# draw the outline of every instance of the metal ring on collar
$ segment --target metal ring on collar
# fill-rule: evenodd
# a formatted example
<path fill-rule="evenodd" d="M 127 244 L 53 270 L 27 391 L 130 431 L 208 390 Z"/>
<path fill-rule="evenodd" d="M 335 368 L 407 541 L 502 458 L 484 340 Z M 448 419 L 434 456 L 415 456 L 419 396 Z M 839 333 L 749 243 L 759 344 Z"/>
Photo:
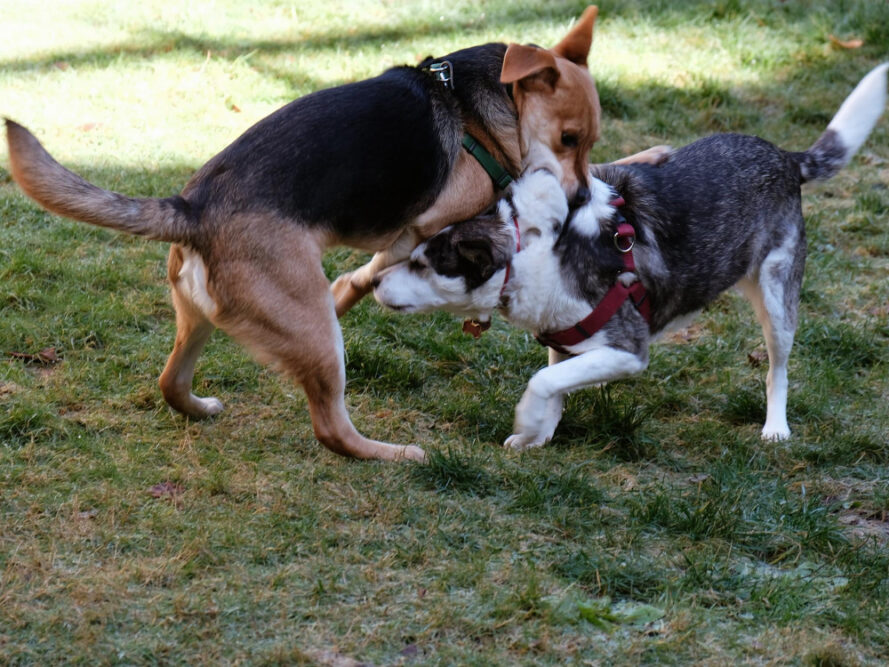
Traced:
<path fill-rule="evenodd" d="M 631 251 L 635 244 L 635 236 L 631 236 L 621 235 L 620 232 L 615 232 L 613 237 L 615 246 L 619 252 L 623 253 L 627 253 Z M 629 239 L 629 244 L 625 247 L 621 247 L 621 239 Z"/>

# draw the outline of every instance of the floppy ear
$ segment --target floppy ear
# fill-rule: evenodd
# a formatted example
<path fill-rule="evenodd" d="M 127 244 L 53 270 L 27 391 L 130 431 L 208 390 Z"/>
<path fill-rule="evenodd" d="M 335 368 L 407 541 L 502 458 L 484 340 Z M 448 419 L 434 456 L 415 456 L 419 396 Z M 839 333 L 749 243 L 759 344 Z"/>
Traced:
<path fill-rule="evenodd" d="M 476 279 L 479 284 L 485 282 L 492 277 L 497 270 L 493 253 L 492 243 L 485 239 L 465 239 L 457 242 L 456 247 L 459 256 L 467 261 L 472 267 L 472 278 Z"/>
<path fill-rule="evenodd" d="M 581 17 L 562 41 L 551 50 L 558 55 L 580 66 L 586 66 L 589 52 L 591 47 L 593 35 L 593 27 L 598 14 L 598 7 L 592 4 L 584 12 Z"/>
<path fill-rule="evenodd" d="M 539 81 L 552 88 L 554 87 L 559 75 L 553 54 L 547 50 L 532 46 L 521 45 L 513 43 L 509 45 L 504 57 L 500 78 L 501 83 L 508 84 L 518 82 L 526 84 Z"/>

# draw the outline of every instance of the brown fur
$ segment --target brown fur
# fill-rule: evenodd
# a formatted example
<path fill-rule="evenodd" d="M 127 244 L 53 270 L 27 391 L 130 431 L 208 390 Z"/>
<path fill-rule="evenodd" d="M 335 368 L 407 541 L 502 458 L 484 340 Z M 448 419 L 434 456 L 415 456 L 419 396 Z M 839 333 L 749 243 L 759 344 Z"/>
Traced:
<path fill-rule="evenodd" d="M 462 150 L 440 196 L 405 229 L 375 237 L 343 238 L 306 220 L 283 218 L 261 206 L 235 205 L 234 201 L 248 201 L 251 193 L 225 173 L 213 173 L 218 166 L 214 158 L 192 179 L 181 197 L 139 200 L 97 188 L 58 164 L 25 128 L 7 120 L 7 133 L 12 176 L 28 196 L 57 214 L 173 244 L 168 258 L 168 272 L 176 314 L 177 332 L 174 347 L 159 381 L 162 392 L 171 407 L 194 418 L 209 417 L 223 409 L 219 400 L 194 396 L 192 384 L 196 360 L 214 328 L 221 328 L 252 351 L 259 361 L 275 366 L 305 388 L 315 434 L 326 447 L 339 454 L 361 458 L 425 460 L 419 447 L 393 445 L 364 438 L 355 430 L 345 408 L 344 350 L 337 317 L 369 289 L 374 272 L 407 255 L 418 243 L 451 223 L 475 216 L 494 200 L 494 187 L 478 163 Z M 598 135 L 598 102 L 585 63 L 596 13 L 592 9 L 552 52 L 534 48 L 545 63 L 526 79 L 519 76 L 514 87 L 519 117 L 500 124 L 496 135 L 479 131 L 478 140 L 514 171 L 521 170 L 524 149 L 543 141 L 558 158 L 567 190 L 586 184 L 587 172 L 577 173 L 576 165 Z M 380 252 L 368 266 L 330 286 L 322 270 L 321 257 L 326 248 L 343 242 Z M 209 182 L 209 176 L 218 176 L 213 187 L 226 188 L 199 214 L 190 209 L 193 194 Z M 525 47 L 511 46 L 504 63 L 522 63 L 530 57 Z M 566 128 L 583 134 L 576 146 L 564 146 L 560 135 Z"/>
<path fill-rule="evenodd" d="M 590 6 L 560 43 L 550 50 L 510 43 L 504 58 L 500 82 L 512 85 L 517 117 L 497 124 L 497 136 L 484 132 L 472 133 L 482 129 L 468 120 L 465 128 L 514 175 L 528 166 L 529 151 L 542 144 L 541 152 L 555 153 L 558 164 L 532 164 L 536 167 L 547 166 L 561 171 L 563 187 L 570 198 L 579 188 L 588 185 L 587 161 L 588 154 L 599 134 L 600 107 L 598 97 L 587 64 L 598 8 Z M 337 313 L 340 317 L 371 290 L 373 277 L 383 269 L 407 258 L 414 247 L 450 224 L 474 217 L 494 203 L 497 193 L 487 174 L 477 161 L 463 154 L 455 167 L 448 185 L 438 200 L 390 246 L 376 255 L 370 262 L 354 272 L 339 277 L 332 286 Z M 561 140 L 565 131 L 578 137 L 576 145 L 566 146 Z"/>

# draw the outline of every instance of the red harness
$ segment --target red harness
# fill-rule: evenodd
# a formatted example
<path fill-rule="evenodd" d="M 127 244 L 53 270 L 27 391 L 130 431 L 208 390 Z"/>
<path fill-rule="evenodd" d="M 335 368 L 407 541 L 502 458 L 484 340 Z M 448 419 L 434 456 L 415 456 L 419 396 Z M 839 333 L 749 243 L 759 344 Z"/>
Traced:
<path fill-rule="evenodd" d="M 650 305 L 645 288 L 637 277 L 628 287 L 618 280 L 594 309 L 591 314 L 571 327 L 557 332 L 539 334 L 535 336 L 540 343 L 564 354 L 569 354 L 565 348 L 579 343 L 590 338 L 603 327 L 612 318 L 627 299 L 631 301 L 646 321 L 650 324 Z M 635 272 L 636 268 L 632 250 L 635 243 L 635 230 L 618 211 L 618 226 L 614 238 L 615 246 L 622 255 L 625 272 Z M 619 197 L 608 203 L 618 209 L 625 204 L 624 198 Z"/>

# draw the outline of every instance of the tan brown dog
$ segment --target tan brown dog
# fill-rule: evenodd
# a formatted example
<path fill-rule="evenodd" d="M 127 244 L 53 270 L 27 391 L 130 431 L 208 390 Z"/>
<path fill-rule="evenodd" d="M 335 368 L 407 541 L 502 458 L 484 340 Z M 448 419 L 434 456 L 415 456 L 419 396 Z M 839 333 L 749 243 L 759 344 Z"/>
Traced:
<path fill-rule="evenodd" d="M 483 104 L 472 105 L 478 110 L 496 99 L 504 108 L 493 122 L 478 123 L 472 114 L 465 114 L 462 130 L 472 136 L 515 177 L 530 165 L 558 173 L 567 196 L 571 197 L 588 182 L 586 162 L 589 151 L 599 136 L 600 108 L 596 88 L 586 66 L 598 9 L 591 5 L 562 41 L 550 50 L 532 46 L 512 44 L 506 49 L 499 72 L 500 90 Z M 432 206 L 404 228 L 394 243 L 377 253 L 369 263 L 354 272 L 340 277 L 332 286 L 338 317 L 343 314 L 372 289 L 371 280 L 381 270 L 406 258 L 417 245 L 449 224 L 475 216 L 494 202 L 498 190 L 479 162 L 466 151 L 460 151 L 444 190 Z M 480 86 L 452 55 L 429 61 L 426 66 L 448 62 L 451 66 L 444 76 L 458 96 L 464 91 L 478 91 Z"/>
<path fill-rule="evenodd" d="M 515 175 L 525 168 L 543 166 L 559 174 L 565 191 L 572 194 L 587 183 L 586 155 L 599 133 L 599 108 L 594 85 L 585 66 L 597 10 L 592 6 L 553 51 L 527 46 L 491 44 L 466 49 L 418 67 L 396 67 L 372 79 L 323 90 L 296 100 L 256 124 L 195 173 L 180 195 L 164 199 L 134 199 L 93 186 L 57 163 L 24 127 L 6 120 L 12 176 L 26 193 L 45 208 L 63 216 L 173 244 L 167 264 L 178 328 L 174 347 L 159 381 L 164 397 L 173 408 L 196 419 L 221 412 L 220 400 L 195 396 L 191 390 L 196 360 L 216 326 L 249 348 L 259 361 L 277 366 L 305 388 L 316 437 L 337 454 L 363 458 L 424 460 L 423 450 L 413 446 L 397 446 L 364 438 L 352 426 L 344 402 L 345 377 L 342 336 L 336 316 L 368 291 L 375 265 L 384 266 L 448 224 L 475 216 L 495 200 L 495 190 L 484 170 L 460 145 L 467 132 Z M 332 294 L 320 261 L 325 248 L 342 244 L 382 252 L 357 278 L 338 280 Z M 433 65 L 447 61 L 450 79 L 441 76 Z"/>

